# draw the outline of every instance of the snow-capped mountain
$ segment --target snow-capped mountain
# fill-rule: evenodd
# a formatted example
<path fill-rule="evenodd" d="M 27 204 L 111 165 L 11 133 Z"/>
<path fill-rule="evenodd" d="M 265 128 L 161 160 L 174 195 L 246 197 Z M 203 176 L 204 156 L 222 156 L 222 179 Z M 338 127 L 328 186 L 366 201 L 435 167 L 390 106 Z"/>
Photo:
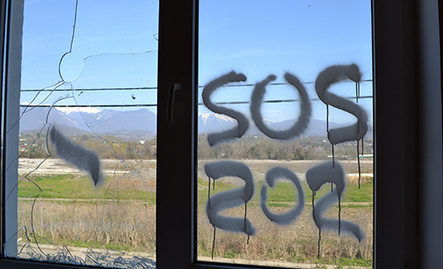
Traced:
<path fill-rule="evenodd" d="M 213 113 L 208 113 L 204 114 L 199 114 L 198 121 L 198 129 L 199 133 L 211 133 L 228 130 L 232 128 L 238 124 L 236 120 L 225 115 Z M 326 137 L 327 135 L 326 127 L 327 127 L 326 121 L 311 118 L 307 127 L 302 136 L 321 136 Z M 265 120 L 264 121 L 267 126 L 273 130 L 282 131 L 291 128 L 295 123 L 296 119 L 292 120 L 276 121 Z M 245 134 L 250 135 L 265 136 L 256 126 L 254 122 L 249 118 L 249 127 Z M 330 122 L 329 124 L 330 128 L 337 128 L 347 126 L 354 123 L 340 123 Z M 367 137 L 371 137 L 373 135 L 371 126 L 367 132 Z"/>
<path fill-rule="evenodd" d="M 91 129 L 95 134 L 119 136 L 128 139 L 133 139 L 143 137 L 151 137 L 156 135 L 157 123 L 156 114 L 147 109 L 131 110 L 122 111 L 109 109 L 97 110 L 87 110 L 79 111 L 75 109 L 69 110 L 60 110 L 53 107 L 48 115 L 49 108 L 35 108 L 21 116 L 20 122 L 20 132 L 33 131 L 39 131 L 45 126 L 52 124 L 63 126 L 62 131 L 69 135 L 87 134 L 91 134 Z M 232 128 L 238 125 L 236 120 L 226 115 L 214 113 L 202 113 L 198 115 L 198 131 L 200 134 L 224 131 Z M 326 136 L 326 122 L 322 120 L 311 119 L 307 129 L 301 136 Z M 265 122 L 272 130 L 288 130 L 294 123 L 296 119 L 277 122 L 265 120 Z M 255 125 L 253 121 L 249 119 L 249 127 L 246 134 L 251 135 L 265 136 Z M 352 123 L 340 124 L 331 122 L 329 127 L 333 128 L 345 126 Z M 372 129 L 367 135 L 372 137 Z M 48 124 L 44 125 L 47 119 Z"/>
<path fill-rule="evenodd" d="M 232 128 L 237 125 L 237 121 L 234 119 L 228 116 L 220 114 L 211 113 L 207 113 L 203 114 L 201 112 L 198 116 L 198 132 L 201 133 L 209 133 L 216 132 L 222 130 L 226 130 Z"/>
<path fill-rule="evenodd" d="M 123 111 L 105 109 L 103 110 L 90 112 L 74 110 L 59 110 L 53 107 L 49 112 L 49 108 L 34 108 L 33 110 L 23 114 L 20 120 L 20 132 L 31 131 L 37 131 L 44 127 L 46 122 L 46 126 L 53 124 L 63 126 L 64 131 L 68 134 L 91 133 L 91 130 L 97 134 L 105 134 L 114 135 L 136 133 L 145 136 L 155 136 L 157 127 L 157 123 L 156 114 L 147 109 Z"/>
<path fill-rule="evenodd" d="M 212 133 L 227 130 L 232 128 L 238 124 L 236 120 L 228 116 L 220 114 L 212 113 L 207 113 L 205 114 L 199 114 L 198 121 L 198 129 L 199 133 Z M 308 136 L 326 136 L 326 122 L 319 120 L 311 119 L 307 129 L 303 135 Z M 277 122 L 271 121 L 265 119 L 265 124 L 270 128 L 274 130 L 286 130 L 290 128 L 294 124 L 295 120 L 288 120 Z M 249 135 L 254 135 L 265 136 L 255 125 L 253 121 L 250 118 L 249 123 L 249 127 L 245 134 Z"/>
<path fill-rule="evenodd" d="M 81 130 L 85 129 L 82 125 L 81 121 L 71 117 L 67 114 L 54 108 L 51 109 L 47 108 L 27 108 L 26 113 L 22 113 L 26 110 L 23 108 L 19 110 L 21 115 L 19 124 L 20 132 L 29 131 L 38 131 L 44 127 L 46 127 L 50 124 L 61 124 L 67 126 L 76 128 Z"/>

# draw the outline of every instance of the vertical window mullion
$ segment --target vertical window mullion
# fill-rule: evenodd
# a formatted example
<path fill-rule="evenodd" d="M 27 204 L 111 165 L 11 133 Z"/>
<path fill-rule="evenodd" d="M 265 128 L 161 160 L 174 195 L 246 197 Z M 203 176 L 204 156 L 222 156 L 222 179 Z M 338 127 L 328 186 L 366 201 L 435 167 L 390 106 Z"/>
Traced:
<path fill-rule="evenodd" d="M 416 96 L 417 92 L 416 17 L 415 1 L 375 1 L 373 6 L 374 22 L 373 28 L 374 38 L 374 74 L 375 88 L 374 92 L 375 134 L 375 197 L 374 264 L 376 268 L 418 268 L 417 207 L 417 112 Z"/>
<path fill-rule="evenodd" d="M 193 247 L 194 241 L 193 234 L 194 210 L 193 212 L 194 170 L 195 119 L 196 57 L 195 53 L 196 19 L 196 1 L 179 1 L 168 0 L 160 2 L 159 27 L 158 105 L 158 125 L 157 182 L 157 268 L 183 268 L 190 265 L 193 261 Z"/>

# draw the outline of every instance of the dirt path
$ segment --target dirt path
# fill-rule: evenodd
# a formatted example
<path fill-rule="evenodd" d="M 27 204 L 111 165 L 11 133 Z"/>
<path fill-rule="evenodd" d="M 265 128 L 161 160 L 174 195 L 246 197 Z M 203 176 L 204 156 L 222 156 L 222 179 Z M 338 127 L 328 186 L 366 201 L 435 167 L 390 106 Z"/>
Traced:
<path fill-rule="evenodd" d="M 92 249 L 76 247 L 70 247 L 64 250 L 63 252 L 61 248 L 51 245 L 43 244 L 35 245 L 37 244 L 29 244 L 29 249 L 36 250 L 40 250 L 44 253 L 41 257 L 48 254 L 48 257 L 64 256 L 77 257 L 89 265 L 105 265 L 113 267 L 111 264 L 117 260 L 120 262 L 115 264 L 124 268 L 133 268 L 134 266 L 141 265 L 140 261 L 146 261 L 143 264 L 144 268 L 155 268 L 155 254 L 151 255 L 144 252 L 126 252 L 101 249 Z M 318 264 L 300 263 L 295 263 L 277 260 L 267 261 L 257 261 L 242 259 L 215 258 L 200 256 L 196 259 L 200 261 L 209 262 L 216 262 L 220 263 L 253 265 L 277 267 L 308 269 L 320 268 Z M 26 259 L 30 258 L 29 252 L 23 251 L 18 257 Z M 321 265 L 321 268 L 333 269 L 337 268 L 337 265 Z M 24 243 L 19 243 L 17 248 L 25 250 L 27 249 Z M 367 267 L 349 266 L 345 268 L 363 269 Z M 104 260 L 96 260 L 100 255 Z"/>
<path fill-rule="evenodd" d="M 45 244 L 38 244 L 18 242 L 17 246 L 20 252 L 17 256 L 20 258 L 27 259 L 77 264 L 84 264 L 94 266 L 99 266 L 125 268 L 156 268 L 156 263 L 155 254 L 151 254 L 144 252 L 131 252 L 117 251 L 105 249 L 95 249 L 75 247 L 70 246 L 66 247 L 57 246 Z"/>
<path fill-rule="evenodd" d="M 37 159 L 19 158 L 19 174 L 26 174 L 31 172 L 34 174 L 79 174 L 86 173 L 68 164 L 64 161 L 60 159 Z M 127 166 L 131 169 L 138 168 L 153 168 L 156 164 L 156 160 L 125 160 L 124 162 L 117 160 L 103 159 L 105 160 L 101 160 L 103 172 L 106 174 L 112 174 L 114 173 L 119 174 L 130 173 L 129 169 L 125 166 Z"/>

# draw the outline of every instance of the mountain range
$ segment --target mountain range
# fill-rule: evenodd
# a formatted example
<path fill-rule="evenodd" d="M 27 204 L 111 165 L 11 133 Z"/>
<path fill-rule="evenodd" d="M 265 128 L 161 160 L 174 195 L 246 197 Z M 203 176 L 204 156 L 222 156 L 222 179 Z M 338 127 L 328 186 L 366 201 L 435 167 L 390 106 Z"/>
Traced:
<path fill-rule="evenodd" d="M 198 132 L 203 134 L 204 133 L 211 133 L 232 128 L 237 125 L 237 121 L 230 117 L 224 115 L 211 113 L 201 114 L 198 117 Z M 326 126 L 326 121 L 311 118 L 309 122 L 308 126 L 302 136 L 320 136 L 327 137 Z M 277 131 L 286 130 L 292 127 L 296 120 L 272 121 L 264 119 L 265 124 L 270 128 Z M 249 129 L 246 132 L 247 135 L 252 135 L 265 136 L 255 125 L 251 119 L 250 121 Z M 347 126 L 354 123 L 341 123 L 329 122 L 330 128 L 337 128 Z M 367 137 L 372 137 L 372 128 L 370 127 L 367 134 Z"/>
<path fill-rule="evenodd" d="M 91 134 L 91 131 L 99 135 L 113 135 L 127 140 L 134 139 L 143 140 L 156 136 L 157 118 L 155 113 L 147 109 L 129 110 L 123 111 L 107 109 L 91 111 L 67 110 L 60 110 L 56 108 L 52 108 L 48 116 L 49 108 L 35 108 L 24 113 L 20 119 L 20 132 L 38 132 L 46 123 L 59 125 L 63 132 L 68 135 L 76 135 Z M 229 129 L 237 125 L 237 121 L 225 115 L 210 113 L 198 114 L 198 133 L 202 134 L 207 133 L 211 133 Z M 302 136 L 326 136 L 326 122 L 322 120 L 311 119 L 307 129 Z M 294 124 L 295 120 L 289 120 L 277 122 L 265 120 L 266 124 L 271 128 L 275 130 L 284 130 L 289 128 Z M 246 134 L 253 135 L 264 136 L 250 119 L 250 126 Z M 339 127 L 351 124 L 349 123 L 339 124 L 331 122 L 330 124 L 331 128 Z M 372 135 L 372 130 L 368 135 Z"/>
<path fill-rule="evenodd" d="M 121 111 L 108 109 L 98 110 L 94 112 L 78 111 L 79 110 L 63 111 L 53 107 L 49 112 L 49 108 L 36 108 L 23 114 L 20 119 L 20 132 L 34 132 L 38 131 L 46 125 L 51 124 L 56 124 L 66 135 L 79 135 L 95 133 L 101 135 L 111 135 L 129 139 L 136 139 L 153 137 L 156 135 L 157 123 L 157 118 L 155 113 L 147 109 L 131 110 Z M 24 113 L 22 108 L 21 113 Z"/>

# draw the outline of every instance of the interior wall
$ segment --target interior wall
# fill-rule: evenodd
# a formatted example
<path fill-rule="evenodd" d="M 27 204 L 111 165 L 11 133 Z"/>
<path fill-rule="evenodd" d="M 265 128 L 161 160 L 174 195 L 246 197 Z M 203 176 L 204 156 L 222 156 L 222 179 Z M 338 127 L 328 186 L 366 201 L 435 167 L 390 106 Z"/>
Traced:
<path fill-rule="evenodd" d="M 438 0 L 430 0 L 426 1 L 419 1 L 419 10 L 420 14 L 419 23 L 419 49 L 420 79 L 418 92 L 419 94 L 419 139 L 419 165 L 420 169 L 419 174 L 418 183 L 420 187 L 420 206 L 419 213 L 420 217 L 421 251 L 421 268 L 443 268 L 443 256 L 442 252 L 443 248 L 443 222 L 443 204 L 442 195 L 443 193 L 442 174 L 442 101 L 440 49 L 439 6 Z"/>
<path fill-rule="evenodd" d="M 6 55 L 5 86 L 7 90 L 4 96 L 5 103 L 4 118 L 6 123 L 4 131 L 5 142 L 4 147 L 5 153 L 4 167 L 5 171 L 4 176 L 4 187 L 5 201 L 4 205 L 5 211 L 5 229 L 4 234 L 5 238 L 4 251 L 4 256 L 14 256 L 17 252 L 17 204 L 18 200 L 17 195 L 18 169 L 18 152 L 19 126 L 16 121 L 19 117 L 19 105 L 21 73 L 21 60 L 22 48 L 21 44 L 22 36 L 23 12 L 23 0 L 12 1 L 8 1 L 11 12 L 9 12 L 10 16 L 7 20 L 7 36 L 6 49 L 8 53 Z"/>

